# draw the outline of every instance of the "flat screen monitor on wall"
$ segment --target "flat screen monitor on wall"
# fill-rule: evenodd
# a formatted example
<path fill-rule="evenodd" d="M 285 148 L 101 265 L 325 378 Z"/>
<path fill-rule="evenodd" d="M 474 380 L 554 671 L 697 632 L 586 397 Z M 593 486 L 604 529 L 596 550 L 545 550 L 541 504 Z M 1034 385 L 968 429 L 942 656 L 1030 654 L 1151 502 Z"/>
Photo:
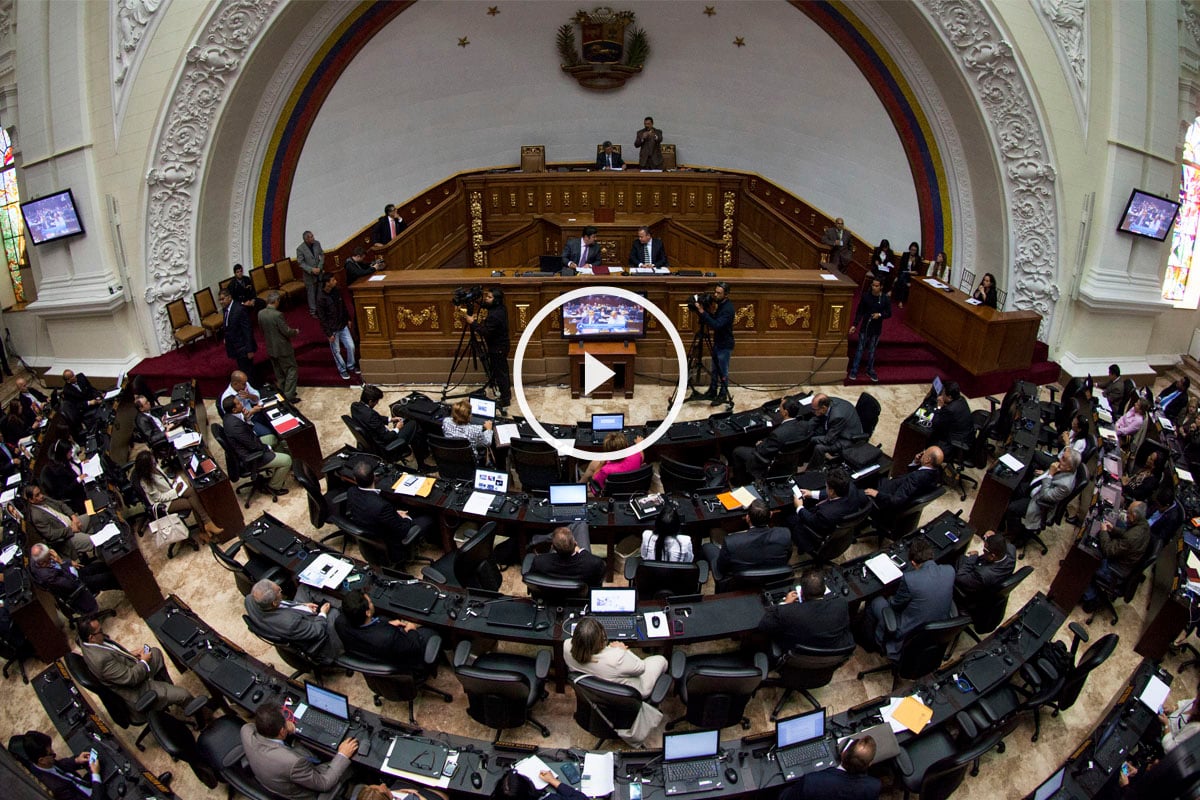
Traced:
<path fill-rule="evenodd" d="M 1118 226 L 1117 230 L 1160 241 L 1164 241 L 1178 214 L 1180 203 L 1134 189 L 1131 194 Z"/>
<path fill-rule="evenodd" d="M 30 237 L 34 246 L 84 233 L 85 231 L 74 202 L 72 191 L 68 188 L 50 195 L 21 203 L 21 211 Z"/>
<path fill-rule="evenodd" d="M 640 338 L 645 335 L 645 308 L 631 301 L 612 295 L 597 292 L 565 302 L 562 307 L 562 335 L 566 338 L 576 340 L 622 340 Z"/>

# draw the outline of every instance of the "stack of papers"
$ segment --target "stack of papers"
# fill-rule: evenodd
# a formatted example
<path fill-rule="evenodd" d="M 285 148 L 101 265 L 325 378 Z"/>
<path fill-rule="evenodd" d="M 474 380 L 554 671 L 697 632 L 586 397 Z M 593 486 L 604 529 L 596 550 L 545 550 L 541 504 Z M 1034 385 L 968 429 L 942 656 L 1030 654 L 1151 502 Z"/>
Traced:
<path fill-rule="evenodd" d="M 602 753 L 586 753 L 585 756 L 580 787 L 580 791 L 590 797 L 599 797 L 607 795 L 614 791 L 614 753 L 610 751 Z"/>
<path fill-rule="evenodd" d="M 393 484 L 392 491 L 402 495 L 426 497 L 430 494 L 436 479 L 416 474 L 405 474 Z"/>
<path fill-rule="evenodd" d="M 879 553 L 867 560 L 865 565 L 875 576 L 879 580 L 885 585 L 901 578 L 903 574 L 901 570 L 896 565 L 886 553 Z"/>
<path fill-rule="evenodd" d="M 103 473 L 103 469 L 100 460 L 100 455 L 96 454 L 82 464 L 83 471 L 88 480 L 94 481 L 100 478 Z"/>
<path fill-rule="evenodd" d="M 99 547 L 114 538 L 120 536 L 120 530 L 115 523 L 110 522 L 103 527 L 100 531 L 89 536 L 93 547 Z"/>
<path fill-rule="evenodd" d="M 821 272 L 820 276 L 823 280 L 832 281 L 836 281 L 838 280 L 837 276 L 826 272 Z"/>
<path fill-rule="evenodd" d="M 14 543 L 5 548 L 0 554 L 0 565 L 7 566 L 12 560 L 17 553 L 19 549 Z"/>
<path fill-rule="evenodd" d="M 12 487 L 5 490 L 0 496 L 0 505 L 6 505 L 12 501 L 16 497 L 17 491 L 17 487 Z"/>
<path fill-rule="evenodd" d="M 1193 477 L 1190 471 L 1183 469 L 1179 467 L 1175 467 L 1175 471 L 1179 479 L 1183 481 L 1193 481 Z"/>
<path fill-rule="evenodd" d="M 549 766 L 536 755 L 532 755 L 524 759 L 514 765 L 513 769 L 522 775 L 526 777 L 533 783 L 536 790 L 540 791 L 548 786 L 547 782 L 541 779 L 539 773 L 550 769 Z"/>
<path fill-rule="evenodd" d="M 932 709 L 925 705 L 916 695 L 903 698 L 891 698 L 888 704 L 879 709 L 884 721 L 888 722 L 895 734 L 908 729 L 918 735 L 932 718 Z"/>
<path fill-rule="evenodd" d="M 340 585 L 354 568 L 352 563 L 336 557 L 328 553 L 323 553 L 315 559 L 297 576 L 301 582 L 314 587 L 330 589 Z"/>
<path fill-rule="evenodd" d="M 717 495 L 717 499 L 721 501 L 723 505 L 726 509 L 731 511 L 746 508 L 756 499 L 760 499 L 757 492 L 751 487 L 747 486 L 743 486 L 734 489 L 729 492 L 722 493 Z"/>
<path fill-rule="evenodd" d="M 513 438 L 519 438 L 519 429 L 517 423 L 502 423 L 504 424 L 495 425 L 493 430 L 497 441 L 498 446 L 508 446 Z"/>
<path fill-rule="evenodd" d="M 181 450 L 196 446 L 201 442 L 201 435 L 197 432 L 188 430 L 184 428 L 180 428 L 172 431 L 168 434 L 168 438 L 176 450 Z"/>
<path fill-rule="evenodd" d="M 271 420 L 271 423 L 276 432 L 282 434 L 290 431 L 300 426 L 300 422 L 295 416 L 285 413 Z"/>
<path fill-rule="evenodd" d="M 480 516 L 486 516 L 490 509 L 492 503 L 498 495 L 474 490 L 462 508 L 464 513 Z"/>
<path fill-rule="evenodd" d="M 1007 453 L 999 457 L 999 462 L 1012 471 L 1017 472 L 1023 470 L 1026 465 L 1011 454 Z"/>

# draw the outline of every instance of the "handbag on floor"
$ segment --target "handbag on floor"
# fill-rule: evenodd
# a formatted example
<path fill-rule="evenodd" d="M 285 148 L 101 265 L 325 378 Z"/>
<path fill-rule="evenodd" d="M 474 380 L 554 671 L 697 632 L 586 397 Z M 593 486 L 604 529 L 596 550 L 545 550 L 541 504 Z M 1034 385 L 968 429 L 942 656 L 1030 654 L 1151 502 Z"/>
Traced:
<path fill-rule="evenodd" d="M 163 547 L 168 547 L 172 544 L 186 540 L 190 534 L 189 530 L 178 513 L 169 513 L 156 519 L 151 520 L 148 526 L 156 545 Z"/>

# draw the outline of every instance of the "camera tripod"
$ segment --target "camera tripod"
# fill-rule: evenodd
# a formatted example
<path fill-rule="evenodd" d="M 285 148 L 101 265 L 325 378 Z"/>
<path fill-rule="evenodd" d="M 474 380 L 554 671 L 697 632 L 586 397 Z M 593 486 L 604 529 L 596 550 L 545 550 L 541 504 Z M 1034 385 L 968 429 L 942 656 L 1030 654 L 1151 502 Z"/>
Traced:
<path fill-rule="evenodd" d="M 494 378 L 488 350 L 480 334 L 469 324 L 464 321 L 464 329 L 461 333 L 453 360 L 441 393 L 441 400 L 473 396 L 476 392 L 467 392 L 459 394 L 450 394 L 451 389 L 457 389 L 466 379 L 466 373 L 457 382 L 453 382 L 455 374 L 464 363 L 472 369 L 482 367 L 486 379 L 482 391 L 486 392 L 488 389 L 499 390 Z M 466 312 L 470 315 L 474 313 L 469 307 Z"/>
<path fill-rule="evenodd" d="M 703 383 L 707 374 L 711 383 L 712 370 L 704 368 L 704 357 L 708 357 L 710 363 L 715 363 L 715 358 L 712 334 L 707 325 L 700 321 L 698 329 L 689 346 L 686 357 L 690 392 L 684 402 L 715 401 L 715 396 L 697 391 L 695 386 Z M 732 409 L 734 403 L 727 390 L 721 401 Z M 668 409 L 674 403 L 676 396 L 674 391 L 668 401 Z"/>

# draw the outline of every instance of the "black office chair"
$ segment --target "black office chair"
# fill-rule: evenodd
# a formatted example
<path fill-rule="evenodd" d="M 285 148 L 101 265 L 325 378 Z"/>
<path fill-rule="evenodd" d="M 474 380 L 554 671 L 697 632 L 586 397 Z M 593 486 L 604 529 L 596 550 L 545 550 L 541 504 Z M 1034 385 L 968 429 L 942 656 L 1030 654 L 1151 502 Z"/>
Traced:
<path fill-rule="evenodd" d="M 1085 620 L 1085 624 L 1090 625 L 1095 617 L 1103 608 L 1111 612 L 1110 625 L 1115 626 L 1119 620 L 1116 602 L 1120 598 L 1127 604 L 1133 601 L 1138 589 L 1145 579 L 1146 573 L 1155 563 L 1163 547 L 1162 540 L 1151 537 L 1147 551 L 1138 565 L 1128 576 L 1122 579 L 1116 578 L 1106 581 L 1097 576 L 1094 582 L 1098 590 L 1097 597 L 1100 603 Z"/>
<path fill-rule="evenodd" d="M 338 667 L 362 674 L 368 687 L 373 693 L 374 706 L 381 707 L 384 700 L 395 702 L 407 702 L 410 723 L 416 724 L 414 703 L 418 693 L 425 692 L 440 697 L 446 704 L 454 701 L 450 694 L 428 685 L 427 681 L 436 676 L 442 645 L 441 634 L 434 634 L 427 640 L 420 665 L 414 665 L 379 661 L 346 653 L 342 654 L 335 662 Z"/>
<path fill-rule="evenodd" d="M 584 581 L 553 576 L 532 571 L 532 565 L 536 554 L 527 552 L 521 570 L 523 580 L 530 596 L 552 603 L 588 598 L 590 586 Z"/>
<path fill-rule="evenodd" d="M 865 675 L 891 671 L 895 676 L 907 680 L 917 680 L 933 672 L 942 664 L 958 637 L 971 624 L 971 617 L 964 615 L 959 615 L 946 620 L 926 623 L 916 628 L 904 639 L 898 659 L 894 662 L 889 661 L 881 666 L 859 672 L 857 677 L 860 681 Z M 883 622 L 890 634 L 898 630 L 898 620 L 893 610 L 889 607 L 883 610 Z"/>
<path fill-rule="evenodd" d="M 235 717 L 225 716 L 216 719 L 200 734 L 197 744 L 201 759 L 228 787 L 228 798 L 232 800 L 235 792 L 251 800 L 287 800 L 266 789 L 258 783 L 246 759 L 240 735 L 243 723 Z"/>
<path fill-rule="evenodd" d="M 325 673 L 324 665 L 308 650 L 297 647 L 294 643 L 289 640 L 279 638 L 256 628 L 248 615 L 244 614 L 242 616 L 248 630 L 259 639 L 273 646 L 283 661 L 293 668 L 293 672 L 289 675 L 289 679 L 294 680 L 304 673 L 312 674 L 318 681 L 322 680 Z"/>
<path fill-rule="evenodd" d="M 427 440 L 439 477 L 454 480 L 472 481 L 478 465 L 473 451 L 468 440 L 437 435 L 430 435 Z"/>
<path fill-rule="evenodd" d="M 799 442 L 791 444 L 781 449 L 771 460 L 765 471 L 766 479 L 790 477 L 795 474 L 801 463 L 805 463 L 811 457 L 813 446 L 811 439 L 805 439 Z"/>
<path fill-rule="evenodd" d="M 453 662 L 455 673 L 468 697 L 468 715 L 485 726 L 497 729 L 496 742 L 504 729 L 521 727 L 528 723 L 537 728 L 543 737 L 549 737 L 549 730 L 529 713 L 536 704 L 547 696 L 544 687 L 552 657 L 548 650 L 539 650 L 536 657 L 494 652 L 481 654 L 470 664 L 471 642 L 462 640 L 455 651 Z"/>
<path fill-rule="evenodd" d="M 768 675 L 768 660 L 765 653 L 757 653 L 749 657 L 739 654 L 702 654 L 685 656 L 677 650 L 671 657 L 671 676 L 676 682 L 676 693 L 687 709 L 685 715 L 666 724 L 668 731 L 684 720 L 699 728 L 724 728 L 738 723 L 746 731 L 750 726 L 749 719 L 744 715 L 745 707 Z"/>
<path fill-rule="evenodd" d="M 943 472 L 949 476 L 948 486 L 956 489 L 960 495 L 960 501 L 965 501 L 967 496 L 967 483 L 977 489 L 980 482 L 975 478 L 966 474 L 967 462 L 970 456 L 976 450 L 976 441 L 979 435 L 974 429 L 967 439 L 950 441 L 945 449 L 944 455 Z"/>
<path fill-rule="evenodd" d="M 8 678 L 10 669 L 15 666 L 24 684 L 28 684 L 29 680 L 25 668 L 24 662 L 36 655 L 32 645 L 22 636 L 17 644 L 7 639 L 0 638 L 0 658 L 3 662 L 2 674 L 4 679 Z"/>
<path fill-rule="evenodd" d="M 704 467 L 683 463 L 665 456 L 659 456 L 659 476 L 665 493 L 676 493 L 689 494 L 706 487 L 707 479 Z"/>
<path fill-rule="evenodd" d="M 351 521 L 335 507 L 321 491 L 318 477 L 311 467 L 301 459 L 293 460 L 293 477 L 306 493 L 310 522 L 314 528 L 319 530 L 330 522 L 336 530 L 320 539 L 322 544 L 336 538 L 342 538 L 342 552 L 345 552 L 346 538 L 367 539 L 371 536 L 365 529 Z"/>
<path fill-rule="evenodd" d="M 510 441 L 509 450 L 509 463 L 516 473 L 522 489 L 527 492 L 534 490 L 547 491 L 550 485 L 564 483 L 566 478 L 561 459 L 556 449 L 551 445 L 539 439 L 533 440 L 515 438 Z"/>
<path fill-rule="evenodd" d="M 820 688 L 829 684 L 838 670 L 852 658 L 857 649 L 854 643 L 842 648 L 816 648 L 799 646 L 787 651 L 780 650 L 776 644 L 772 642 L 773 654 L 776 658 L 776 677 L 767 679 L 764 685 L 784 687 L 784 690 L 769 716 L 772 722 L 777 720 L 782 709 L 794 692 L 799 692 L 815 709 L 821 707 L 810 690 Z"/>
<path fill-rule="evenodd" d="M 873 502 L 868 501 L 863 508 L 847 517 L 823 540 L 817 552 L 802 558 L 801 563 L 822 566 L 828 565 L 841 556 L 855 543 L 859 532 L 875 509 Z M 814 533 L 812 539 L 821 539 Z"/>
<path fill-rule="evenodd" d="M 716 566 L 710 566 L 718 592 L 726 592 L 741 589 L 751 589 L 763 591 L 769 589 L 785 587 L 794 584 L 795 576 L 794 570 L 790 565 L 777 567 L 758 567 L 732 571 L 727 575 L 719 575 Z"/>
<path fill-rule="evenodd" d="M 603 494 L 608 497 L 628 497 L 648 493 L 653 476 L 653 464 L 644 464 L 643 466 L 628 472 L 611 474 L 606 478 Z"/>
<path fill-rule="evenodd" d="M 384 447 L 377 444 L 362 425 L 348 415 L 342 415 L 341 419 L 354 438 L 359 448 L 391 463 L 397 463 L 402 461 L 413 453 L 410 445 L 398 438 L 394 440 Z"/>
<path fill-rule="evenodd" d="M 664 700 L 671 687 L 672 679 L 669 671 L 664 671 L 656 681 L 648 698 L 643 699 L 637 689 L 589 675 L 571 675 L 576 699 L 575 721 L 582 729 L 600 738 L 595 747 L 599 750 L 608 739 L 620 739 L 618 731 L 633 728 L 644 701 L 656 707 Z"/>
<path fill-rule="evenodd" d="M 292 594 L 295 588 L 287 571 L 250 552 L 247 562 L 244 564 L 236 560 L 236 556 L 242 548 L 243 543 L 239 538 L 226 550 L 222 550 L 217 542 L 210 542 L 209 546 L 216 562 L 234 575 L 237 588 L 243 596 L 249 595 L 253 587 L 259 580 L 268 579 L 280 585 L 286 594 Z"/>
<path fill-rule="evenodd" d="M 630 556 L 625 559 L 624 575 L 630 586 L 636 589 L 638 600 L 663 599 L 673 596 L 699 594 L 703 585 L 707 582 L 709 573 L 708 563 L 702 560 L 694 562 L 673 562 L 644 560 L 639 556 Z"/>
<path fill-rule="evenodd" d="M 1046 705 L 1053 709 L 1052 716 L 1057 717 L 1060 712 L 1068 710 L 1077 700 L 1091 672 L 1102 664 L 1111 656 L 1119 641 L 1119 635 L 1110 632 L 1090 646 L 1066 676 L 1062 688 L 1056 697 Z M 1073 623 L 1071 629 L 1077 640 L 1087 641 L 1086 636 L 1080 637 L 1078 628 Z M 1071 652 L 1074 653 L 1078 646 L 1078 641 L 1073 641 Z"/>
<path fill-rule="evenodd" d="M 1013 590 L 1034 571 L 1031 566 L 1025 565 L 999 584 L 994 591 L 972 596 L 962 595 L 956 587 L 955 594 L 957 606 L 971 617 L 972 625 L 964 632 L 977 642 L 981 641 L 980 636 L 993 632 L 1005 618 L 1009 596 Z"/>
<path fill-rule="evenodd" d="M 190 767 L 197 779 L 210 789 L 216 789 L 219 782 L 218 776 L 203 756 L 197 744 L 196 737 L 187 723 L 170 714 L 161 712 L 149 712 L 149 729 L 160 747 L 177 763 L 182 761 Z"/>
<path fill-rule="evenodd" d="M 896 772 L 904 788 L 904 798 L 910 798 L 910 792 L 917 792 L 922 800 L 946 800 L 957 790 L 970 770 L 972 775 L 978 774 L 978 763 L 981 757 L 993 749 L 1003 750 L 1003 739 L 1012 728 L 1008 724 L 992 730 L 981 731 L 961 712 L 956 716 L 961 732 L 961 742 L 957 741 L 941 728 L 912 739 L 904 744 L 896 760 Z"/>
<path fill-rule="evenodd" d="M 210 427 L 210 431 L 224 452 L 226 459 L 226 472 L 233 483 L 244 477 L 248 478 L 244 483 L 235 486 L 235 494 L 248 493 L 243 508 L 248 509 L 255 496 L 261 493 L 272 497 L 272 502 L 277 503 L 279 494 L 269 487 L 269 477 L 266 473 L 264 459 L 260 458 L 254 463 L 243 462 L 227 441 L 222 423 L 213 423 Z"/>
<path fill-rule="evenodd" d="M 861 423 L 863 433 L 853 439 L 855 443 L 868 441 L 876 428 L 881 412 L 881 406 L 878 400 L 866 392 L 862 392 L 856 403 L 855 409 Z"/>
<path fill-rule="evenodd" d="M 996 430 L 1000 416 L 1000 401 L 993 397 L 987 396 L 991 408 L 987 411 L 980 409 L 972 412 L 972 425 L 975 433 L 974 440 L 974 445 L 966 460 L 969 465 L 976 468 L 985 468 L 992 454 L 991 440 L 997 439 Z"/>
<path fill-rule="evenodd" d="M 497 522 L 490 521 L 485 523 L 461 546 L 447 554 L 432 565 L 424 568 L 423 576 L 436 583 L 448 583 L 452 575 L 453 582 L 462 587 L 497 591 L 503 582 L 499 568 L 493 559 Z"/>
<path fill-rule="evenodd" d="M 912 499 L 908 506 L 897 511 L 888 513 L 878 512 L 873 515 L 875 530 L 881 545 L 884 537 L 894 540 L 902 539 L 917 530 L 920 526 L 921 517 L 925 507 L 945 494 L 946 488 L 939 484 L 931 490 Z"/>

